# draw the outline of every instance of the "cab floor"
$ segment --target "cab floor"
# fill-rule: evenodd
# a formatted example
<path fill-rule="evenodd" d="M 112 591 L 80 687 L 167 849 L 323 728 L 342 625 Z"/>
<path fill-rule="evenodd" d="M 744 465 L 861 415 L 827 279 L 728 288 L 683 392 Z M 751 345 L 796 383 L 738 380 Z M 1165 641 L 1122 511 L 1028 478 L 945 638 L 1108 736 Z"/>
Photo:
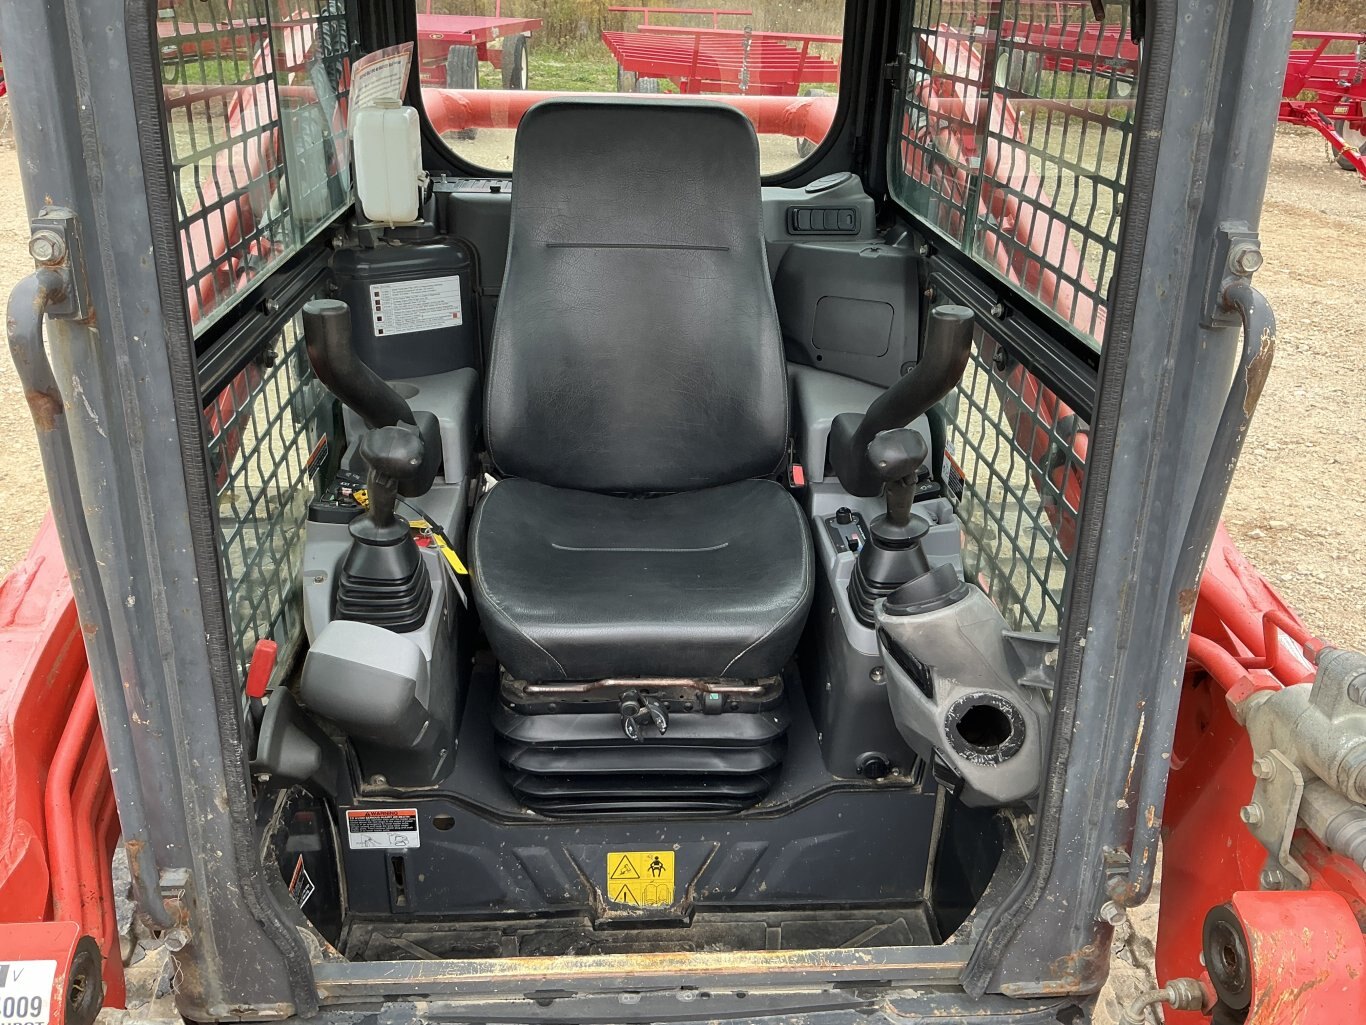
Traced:
<path fill-rule="evenodd" d="M 798 911 L 698 911 L 687 926 L 655 928 L 598 926 L 585 916 L 497 922 L 352 921 L 342 937 L 342 950 L 351 960 L 473 959 L 507 957 L 749 951 L 772 951 L 926 945 L 939 942 L 924 904 L 894 909 Z"/>

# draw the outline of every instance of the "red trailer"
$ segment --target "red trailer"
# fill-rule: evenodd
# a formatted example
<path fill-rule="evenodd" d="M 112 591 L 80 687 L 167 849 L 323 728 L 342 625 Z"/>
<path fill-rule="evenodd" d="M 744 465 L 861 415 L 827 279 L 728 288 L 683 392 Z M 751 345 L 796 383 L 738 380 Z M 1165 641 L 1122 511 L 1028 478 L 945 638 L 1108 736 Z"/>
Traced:
<path fill-rule="evenodd" d="M 434 14 L 429 11 L 417 17 L 417 60 L 420 79 L 424 84 L 467 89 L 478 88 L 478 64 L 485 61 L 501 71 L 503 89 L 525 89 L 528 85 L 528 46 L 531 33 L 541 28 L 543 21 L 535 18 L 503 17 L 499 0 L 492 16 Z M 501 48 L 489 44 L 502 39 Z"/>
<path fill-rule="evenodd" d="M 618 63 L 620 91 L 658 91 L 659 80 L 671 80 L 682 93 L 736 93 L 750 95 L 797 95 L 803 85 L 836 85 L 839 79 L 839 62 L 812 51 L 814 44 L 841 44 L 841 36 L 649 25 L 642 25 L 635 31 L 604 31 L 601 36 Z"/>
<path fill-rule="evenodd" d="M 1295 31 L 1292 38 L 1303 47 L 1290 50 L 1279 115 L 1280 121 L 1314 128 L 1328 141 L 1332 156 L 1343 169 L 1354 170 L 1366 181 L 1366 33 Z M 1355 44 L 1354 53 L 1327 53 L 1334 43 Z"/>
<path fill-rule="evenodd" d="M 839 63 L 811 50 L 814 44 L 842 45 L 842 36 L 756 31 L 749 27 L 722 29 L 720 19 L 752 17 L 751 9 L 704 7 L 610 6 L 608 12 L 642 15 L 640 24 L 633 31 L 604 31 L 601 36 L 618 63 L 618 92 L 659 92 L 662 80 L 672 81 L 686 95 L 707 92 L 752 95 L 797 95 L 803 85 L 838 84 Z M 711 19 L 711 28 L 653 24 L 651 17 L 703 17 Z"/>

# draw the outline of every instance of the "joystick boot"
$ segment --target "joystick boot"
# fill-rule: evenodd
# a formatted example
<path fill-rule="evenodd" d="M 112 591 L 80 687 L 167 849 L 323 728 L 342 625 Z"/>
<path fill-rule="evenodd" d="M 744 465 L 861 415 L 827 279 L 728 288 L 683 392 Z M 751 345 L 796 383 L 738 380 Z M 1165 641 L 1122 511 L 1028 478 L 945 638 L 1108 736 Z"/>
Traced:
<path fill-rule="evenodd" d="M 369 431 L 361 441 L 359 452 L 368 467 L 368 511 L 351 523 L 352 545 L 341 568 L 335 599 L 335 619 L 363 622 L 401 633 L 419 629 L 427 618 L 433 592 L 426 564 L 405 519 L 396 515 L 400 485 L 418 473 L 423 464 L 424 445 L 416 426 L 402 423 Z"/>
<path fill-rule="evenodd" d="M 907 427 L 879 432 L 867 446 L 867 459 L 875 474 L 883 483 L 887 511 L 873 520 L 869 527 L 870 541 L 862 548 L 848 591 L 853 612 L 865 626 L 873 627 L 875 604 L 906 582 L 927 572 L 930 568 L 920 543 L 931 525 L 912 511 L 917 471 L 928 455 L 928 446 L 919 433 Z"/>

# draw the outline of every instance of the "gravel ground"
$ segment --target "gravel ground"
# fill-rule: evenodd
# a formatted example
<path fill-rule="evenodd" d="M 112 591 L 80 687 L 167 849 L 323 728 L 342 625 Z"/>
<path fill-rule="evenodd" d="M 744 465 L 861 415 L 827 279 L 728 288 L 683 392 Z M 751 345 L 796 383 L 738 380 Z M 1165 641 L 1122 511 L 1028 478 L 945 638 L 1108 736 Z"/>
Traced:
<path fill-rule="evenodd" d="M 1358 366 L 1363 345 L 1359 298 L 1366 283 L 1366 262 L 1355 249 L 1366 221 L 1366 191 L 1355 177 L 1329 166 L 1320 137 L 1307 130 L 1280 127 L 1277 136 L 1261 229 L 1267 264 L 1256 281 L 1276 307 L 1280 327 L 1276 358 L 1224 513 L 1231 533 L 1315 631 L 1342 644 L 1366 649 L 1366 455 L 1366 405 Z M 21 558 L 47 508 L 31 421 L 8 357 L 0 361 L 0 490 L 6 514 L 0 521 L 0 575 Z M 18 158 L 11 144 L 0 138 L 0 297 L 32 266 L 24 248 L 26 214 L 18 183 Z M 1129 947 L 1137 968 L 1117 960 L 1102 1017 L 1148 985 L 1156 908 L 1152 901 L 1134 914 L 1135 928 Z"/>

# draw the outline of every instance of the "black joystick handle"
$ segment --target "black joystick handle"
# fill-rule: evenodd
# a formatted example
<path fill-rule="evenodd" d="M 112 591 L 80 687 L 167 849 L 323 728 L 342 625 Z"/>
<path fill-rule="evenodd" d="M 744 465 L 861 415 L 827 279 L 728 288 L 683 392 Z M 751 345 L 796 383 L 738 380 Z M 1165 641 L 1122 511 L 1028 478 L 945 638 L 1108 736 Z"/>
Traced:
<path fill-rule="evenodd" d="M 973 320 L 972 311 L 962 306 L 944 304 L 930 310 L 922 341 L 920 360 L 911 370 L 872 402 L 864 414 L 848 413 L 838 415 L 831 425 L 829 445 L 830 461 L 844 489 L 854 496 L 875 497 L 881 493 L 885 480 L 870 457 L 869 448 L 875 437 L 883 432 L 903 427 L 926 412 L 955 386 L 965 371 L 971 348 Z"/>
<path fill-rule="evenodd" d="M 318 299 L 306 303 L 303 308 L 304 341 L 309 360 L 316 376 L 327 389 L 361 417 L 368 428 L 381 428 L 401 423 L 416 424 L 416 419 L 410 406 L 395 390 L 359 359 L 352 344 L 352 324 L 349 304 L 337 299 Z"/>
<path fill-rule="evenodd" d="M 886 519 L 889 526 L 904 527 L 910 523 L 918 470 L 928 456 L 929 447 L 918 431 L 904 427 L 881 432 L 874 437 L 867 447 L 867 457 L 886 489 Z"/>
<path fill-rule="evenodd" d="M 395 539 L 408 533 L 408 524 L 395 515 L 401 483 L 418 474 L 424 460 L 424 444 L 416 427 L 405 423 L 369 430 L 360 441 L 359 452 L 369 469 L 367 478 L 368 512 L 365 532 L 367 540 Z"/>

